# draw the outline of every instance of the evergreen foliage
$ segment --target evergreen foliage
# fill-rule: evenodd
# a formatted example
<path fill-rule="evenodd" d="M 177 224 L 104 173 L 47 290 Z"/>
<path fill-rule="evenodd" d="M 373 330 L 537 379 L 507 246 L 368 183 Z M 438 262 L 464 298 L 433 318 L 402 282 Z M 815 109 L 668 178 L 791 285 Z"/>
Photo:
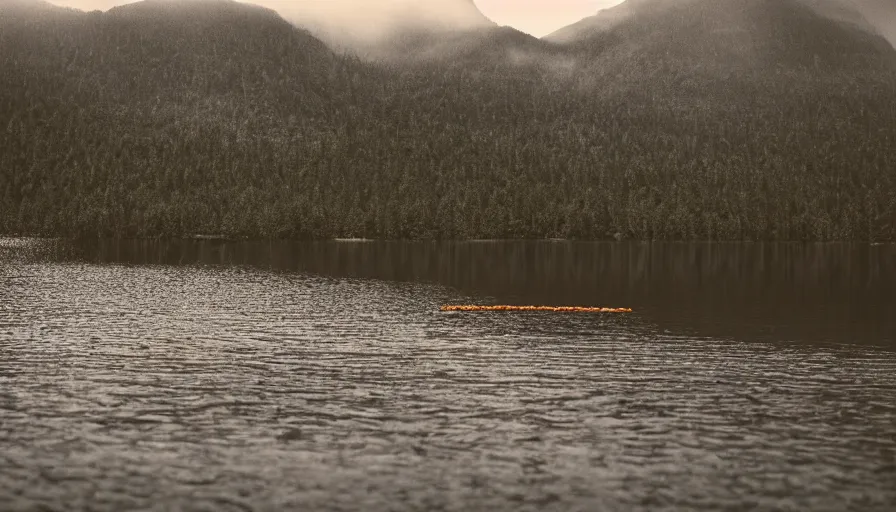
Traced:
<path fill-rule="evenodd" d="M 485 29 L 453 36 L 416 34 L 396 43 L 411 57 L 373 62 L 336 54 L 306 32 L 292 27 L 271 11 L 231 2 L 208 0 L 194 3 L 140 2 L 101 13 L 82 13 L 24 0 L 7 0 L 0 4 L 0 233 L 95 236 L 175 236 L 200 232 L 252 237 L 491 238 L 604 238 L 616 235 L 645 239 L 896 240 L 896 51 L 880 38 L 817 15 L 792 0 L 694 0 L 668 12 L 638 17 L 563 46 L 539 41 L 508 29 Z"/>

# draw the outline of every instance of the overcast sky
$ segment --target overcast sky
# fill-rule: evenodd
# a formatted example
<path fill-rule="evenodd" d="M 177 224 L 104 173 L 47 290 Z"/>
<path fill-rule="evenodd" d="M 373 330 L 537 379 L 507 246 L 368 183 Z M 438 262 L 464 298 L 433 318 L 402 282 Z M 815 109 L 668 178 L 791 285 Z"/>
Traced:
<path fill-rule="evenodd" d="M 601 9 L 620 3 L 621 0 L 474 0 L 482 12 L 499 25 L 509 25 L 538 37 L 543 36 L 583 18 L 595 14 Z M 371 0 L 358 0 L 354 2 L 342 0 L 246 0 L 250 3 L 255 3 L 277 9 L 303 3 L 320 5 L 322 9 L 335 5 L 353 4 L 356 12 L 370 9 Z M 54 3 L 86 10 L 105 10 L 113 6 L 128 3 L 129 0 L 50 0 Z"/>
<path fill-rule="evenodd" d="M 596 14 L 599 10 L 618 4 L 622 0 L 475 0 L 481 11 L 487 16 L 500 25 L 509 25 L 538 37 L 546 35 L 558 29 L 578 21 L 585 17 Z"/>

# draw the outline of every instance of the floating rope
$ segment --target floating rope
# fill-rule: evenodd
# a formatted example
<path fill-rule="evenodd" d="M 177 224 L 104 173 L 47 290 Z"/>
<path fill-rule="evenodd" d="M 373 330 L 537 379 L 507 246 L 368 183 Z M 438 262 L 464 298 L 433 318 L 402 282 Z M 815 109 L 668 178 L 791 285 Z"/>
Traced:
<path fill-rule="evenodd" d="M 516 311 L 520 312 L 537 311 L 560 312 L 577 312 L 600 313 L 629 313 L 633 310 L 629 308 L 582 307 L 564 307 L 542 306 L 521 306 L 499 305 L 492 306 L 474 305 L 447 305 L 440 308 L 441 311 L 456 311 L 471 312 L 494 311 Z"/>

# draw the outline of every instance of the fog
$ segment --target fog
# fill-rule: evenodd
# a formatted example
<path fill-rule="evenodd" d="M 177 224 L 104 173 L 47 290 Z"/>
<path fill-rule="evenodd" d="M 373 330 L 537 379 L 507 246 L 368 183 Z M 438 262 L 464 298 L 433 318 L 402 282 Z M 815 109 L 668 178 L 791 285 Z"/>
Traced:
<path fill-rule="evenodd" d="M 343 36 L 361 40 L 378 38 L 398 27 L 420 27 L 440 29 L 472 28 L 495 25 L 479 11 L 472 0 L 374 0 L 241 0 L 250 3 L 271 8 L 293 23 L 316 32 L 322 32 L 328 36 Z M 135 0 L 50 0 L 53 4 L 85 10 L 107 10 L 113 7 L 133 2 Z"/>
<path fill-rule="evenodd" d="M 868 21 L 885 37 L 896 47 L 896 0 L 855 0 L 859 9 Z"/>
<path fill-rule="evenodd" d="M 409 0 L 255 0 L 250 2 L 274 9 L 291 22 L 309 29 L 333 43 L 340 41 L 365 41 L 378 38 L 388 33 L 398 26 L 408 26 L 434 28 L 470 28 L 509 24 L 528 32 L 542 35 L 563 27 L 550 25 L 575 22 L 575 12 L 587 17 L 589 7 L 593 7 L 593 13 L 616 4 L 617 0 L 489 0 Z M 896 0 L 804 0 L 810 3 L 835 3 L 858 11 L 882 35 L 896 46 Z M 51 0 L 55 4 L 73 7 L 84 10 L 107 9 L 131 0 Z M 494 17 L 494 21 L 487 18 L 477 4 Z"/>
<path fill-rule="evenodd" d="M 472 0 L 378 0 L 374 2 L 353 0 L 260 0 L 256 3 L 275 9 L 288 20 L 311 29 L 346 35 L 356 39 L 366 39 L 377 38 L 399 27 L 423 27 L 433 29 L 461 29 L 481 27 L 493 25 L 476 7 Z"/>
<path fill-rule="evenodd" d="M 481 12 L 494 21 L 501 25 L 511 26 L 521 31 L 537 37 L 543 37 L 562 27 L 575 23 L 583 18 L 591 16 L 600 10 L 619 4 L 623 0 L 474 0 Z"/>
<path fill-rule="evenodd" d="M 350 30 L 365 33 L 377 33 L 383 24 L 388 25 L 403 16 L 436 22 L 441 20 L 453 25 L 482 24 L 483 15 L 500 25 L 512 26 L 524 32 L 540 37 L 595 13 L 601 9 L 618 4 L 621 0 L 474 0 L 479 12 L 471 8 L 472 0 L 372 0 L 258 0 L 253 2 L 275 9 L 293 22 L 317 27 L 326 26 L 332 29 L 340 26 L 343 31 Z M 50 0 L 54 3 L 87 10 L 106 10 L 114 6 L 136 0 Z"/>

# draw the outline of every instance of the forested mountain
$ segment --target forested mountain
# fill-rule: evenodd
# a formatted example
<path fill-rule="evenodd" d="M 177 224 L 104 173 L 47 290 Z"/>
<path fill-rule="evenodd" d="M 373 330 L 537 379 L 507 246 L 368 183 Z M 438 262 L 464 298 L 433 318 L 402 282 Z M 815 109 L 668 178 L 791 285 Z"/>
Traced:
<path fill-rule="evenodd" d="M 677 96 L 689 91 L 701 96 L 707 94 L 707 85 L 713 85 L 712 94 L 726 96 L 733 100 L 743 99 L 744 87 L 762 89 L 755 91 L 761 100 L 786 105 L 794 101 L 793 92 L 780 87 L 805 87 L 829 94 L 833 88 L 852 88 L 859 95 L 874 84 L 885 85 L 896 66 L 895 51 L 882 37 L 853 20 L 834 19 L 809 6 L 810 0 L 725 0 L 714 2 L 703 0 L 637 0 L 631 6 L 625 3 L 613 9 L 614 15 L 598 15 L 598 20 L 611 20 L 591 30 L 581 27 L 576 36 L 557 37 L 570 53 L 579 55 L 589 69 L 582 75 L 588 79 L 601 75 L 614 74 L 612 87 L 625 89 L 648 81 L 651 93 L 663 87 Z M 597 21 L 589 21 L 586 26 L 594 26 Z M 817 81 L 827 82 L 823 88 Z"/>
<path fill-rule="evenodd" d="M 570 25 L 563 27 L 548 35 L 543 37 L 544 40 L 563 44 L 567 44 L 594 37 L 627 21 L 637 13 L 646 14 L 650 12 L 643 6 L 657 3 L 656 0 L 628 0 L 615 6 L 603 9 L 594 15 L 590 16 Z M 663 8 L 663 2 L 658 5 Z"/>
<path fill-rule="evenodd" d="M 817 15 L 873 32 L 890 40 L 896 46 L 896 3 L 889 0 L 785 0 L 785 4 L 789 2 L 797 3 L 810 9 Z M 562 28 L 544 37 L 545 40 L 559 43 L 568 43 L 591 37 L 600 32 L 609 30 L 622 24 L 631 18 L 638 17 L 637 23 L 643 23 L 642 17 L 659 14 L 669 10 L 684 8 L 689 9 L 688 4 L 699 4 L 699 0 L 628 0 L 620 4 L 600 11 L 594 15 Z M 724 0 L 717 5 L 727 5 Z"/>
<path fill-rule="evenodd" d="M 32 2 L 33 19 L 27 23 L 10 23 L 3 27 L 3 54 L 8 72 L 6 78 L 15 82 L 29 80 L 22 94 L 63 95 L 79 91 L 99 99 L 128 103 L 149 100 L 177 100 L 188 94 L 204 98 L 224 94 L 239 94 L 254 97 L 275 95 L 277 100 L 317 104 L 331 83 L 326 75 L 335 57 L 326 46 L 306 32 L 297 30 L 272 11 L 254 6 L 211 0 L 155 0 L 114 8 L 105 13 L 83 13 Z M 64 89 L 52 93 L 40 89 L 53 86 Z M 46 73 L 44 77 L 33 76 L 34 71 Z"/>
<path fill-rule="evenodd" d="M 389 43 L 396 52 L 373 62 L 341 54 L 266 9 L 220 0 L 179 3 L 148 1 L 95 13 L 82 13 L 35 2 L 0 0 L 0 233 L 144 236 L 214 233 L 260 237 L 331 237 L 436 238 L 535 237 L 707 239 L 801 239 L 896 240 L 896 51 L 879 36 L 846 20 L 826 16 L 799 0 L 628 0 L 629 17 L 560 42 L 541 41 L 513 30 L 488 26 L 443 32 L 407 31 Z M 652 2 L 667 2 L 665 8 L 638 8 Z"/>

